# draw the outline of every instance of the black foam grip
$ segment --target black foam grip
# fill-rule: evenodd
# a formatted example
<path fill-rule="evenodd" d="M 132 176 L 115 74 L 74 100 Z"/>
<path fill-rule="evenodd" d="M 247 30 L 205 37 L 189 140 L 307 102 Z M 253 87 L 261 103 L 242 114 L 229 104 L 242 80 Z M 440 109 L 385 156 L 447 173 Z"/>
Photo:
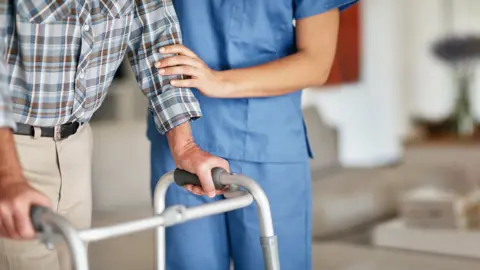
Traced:
<path fill-rule="evenodd" d="M 191 173 L 184 170 L 178 169 L 177 168 L 174 172 L 174 181 L 175 181 L 177 185 L 182 186 L 189 184 L 197 186 L 201 186 L 200 180 L 199 179 L 197 175 Z M 212 177 L 214 185 L 217 190 L 221 190 L 225 188 L 225 185 L 220 184 L 220 179 L 221 175 L 226 174 L 228 174 L 228 172 L 222 168 L 213 168 L 212 171 Z"/>
<path fill-rule="evenodd" d="M 42 232 L 42 228 L 41 219 L 42 216 L 50 211 L 48 208 L 41 206 L 35 206 L 35 205 L 31 207 L 30 212 L 30 216 L 32 224 L 36 232 Z"/>

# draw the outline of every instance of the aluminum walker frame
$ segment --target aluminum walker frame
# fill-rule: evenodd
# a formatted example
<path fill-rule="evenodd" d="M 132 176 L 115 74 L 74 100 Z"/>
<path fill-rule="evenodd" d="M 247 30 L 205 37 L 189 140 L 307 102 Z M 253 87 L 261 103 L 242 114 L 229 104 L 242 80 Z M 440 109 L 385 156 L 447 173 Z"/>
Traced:
<path fill-rule="evenodd" d="M 259 243 L 262 247 L 266 270 L 280 270 L 277 241 L 274 231 L 269 202 L 264 192 L 256 182 L 246 176 L 230 174 L 221 168 L 216 168 L 211 171 L 216 189 L 222 189 L 228 186 L 224 200 L 193 207 L 187 207 L 180 205 L 176 205 L 165 208 L 165 198 L 167 190 L 172 183 L 182 186 L 186 184 L 200 185 L 198 177 L 185 171 L 177 169 L 162 176 L 155 189 L 154 196 L 154 216 L 149 218 L 131 221 L 120 224 L 76 231 L 65 218 L 44 207 L 33 206 L 31 210 L 32 222 L 42 241 L 48 248 L 52 249 L 57 241 L 64 241 L 67 245 L 72 258 L 73 270 L 89 270 L 88 257 L 85 243 L 98 241 L 151 229 L 156 229 L 156 270 L 165 270 L 165 228 L 171 226 L 189 221 L 246 207 L 256 201 L 258 212 L 261 239 Z"/>

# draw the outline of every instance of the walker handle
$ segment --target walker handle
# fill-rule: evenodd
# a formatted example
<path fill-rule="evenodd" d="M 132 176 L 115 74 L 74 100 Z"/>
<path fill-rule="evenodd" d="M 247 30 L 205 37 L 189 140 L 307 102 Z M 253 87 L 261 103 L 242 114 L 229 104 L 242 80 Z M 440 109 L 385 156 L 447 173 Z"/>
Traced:
<path fill-rule="evenodd" d="M 43 227 L 41 223 L 41 217 L 45 214 L 51 211 L 50 210 L 50 209 L 46 207 L 36 205 L 32 205 L 30 209 L 30 216 L 33 227 L 36 232 L 42 232 L 43 228 L 41 227 Z"/>
<path fill-rule="evenodd" d="M 189 184 L 197 186 L 201 186 L 201 184 L 199 179 L 197 175 L 191 173 L 184 170 L 180 169 L 177 168 L 174 172 L 174 180 L 177 185 L 182 186 Z M 212 169 L 212 177 L 214 185 L 217 190 L 223 190 L 226 186 L 220 183 L 220 179 L 222 175 L 230 175 L 227 171 L 222 168 L 217 167 Z"/>

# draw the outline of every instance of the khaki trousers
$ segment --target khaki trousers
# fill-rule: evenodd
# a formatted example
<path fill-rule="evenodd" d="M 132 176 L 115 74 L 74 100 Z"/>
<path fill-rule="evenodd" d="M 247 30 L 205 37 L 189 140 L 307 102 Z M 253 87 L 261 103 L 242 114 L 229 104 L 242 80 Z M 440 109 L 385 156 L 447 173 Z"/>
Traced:
<path fill-rule="evenodd" d="M 15 135 L 15 142 L 21 164 L 26 178 L 32 186 L 47 196 L 51 201 L 54 210 L 68 219 L 76 229 L 88 229 L 91 225 L 92 200 L 91 183 L 92 151 L 93 143 L 90 125 L 85 124 L 78 130 L 76 134 L 64 140 L 56 142 L 51 138 L 34 138 L 26 136 Z M 71 270 L 69 253 L 64 245 L 57 246 L 53 251 L 48 250 L 38 241 L 25 241 L 21 242 L 4 239 L 0 239 L 0 270 Z"/>

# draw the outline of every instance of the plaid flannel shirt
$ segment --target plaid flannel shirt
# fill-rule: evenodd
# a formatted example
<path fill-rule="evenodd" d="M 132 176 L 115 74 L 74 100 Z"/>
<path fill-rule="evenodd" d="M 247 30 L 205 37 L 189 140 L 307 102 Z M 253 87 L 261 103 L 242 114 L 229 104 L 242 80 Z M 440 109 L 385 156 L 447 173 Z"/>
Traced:
<path fill-rule="evenodd" d="M 11 104 L 7 89 L 8 89 L 7 77 L 6 75 L 7 73 L 5 65 L 2 60 L 0 63 L 0 127 L 6 127 L 15 128 L 15 122 L 13 119 L 11 112 Z M 0 48 L 1 53 L 2 48 Z"/>
<path fill-rule="evenodd" d="M 14 123 L 19 122 L 35 126 L 54 126 L 73 121 L 87 122 L 102 103 L 114 76 L 126 53 L 129 58 L 139 86 L 149 101 L 149 108 L 156 116 L 156 123 L 159 131 L 163 133 L 182 123 L 201 116 L 200 106 L 190 89 L 172 87 L 169 83 L 174 76 L 160 76 L 153 64 L 165 56 L 158 53 L 161 47 L 170 44 L 181 43 L 181 33 L 177 17 L 171 0 L 70 0 L 58 1 L 0 0 L 0 52 L 2 56 L 0 66 L 0 126 L 9 126 L 14 128 Z M 1 70 L 4 65 L 7 72 Z"/>

